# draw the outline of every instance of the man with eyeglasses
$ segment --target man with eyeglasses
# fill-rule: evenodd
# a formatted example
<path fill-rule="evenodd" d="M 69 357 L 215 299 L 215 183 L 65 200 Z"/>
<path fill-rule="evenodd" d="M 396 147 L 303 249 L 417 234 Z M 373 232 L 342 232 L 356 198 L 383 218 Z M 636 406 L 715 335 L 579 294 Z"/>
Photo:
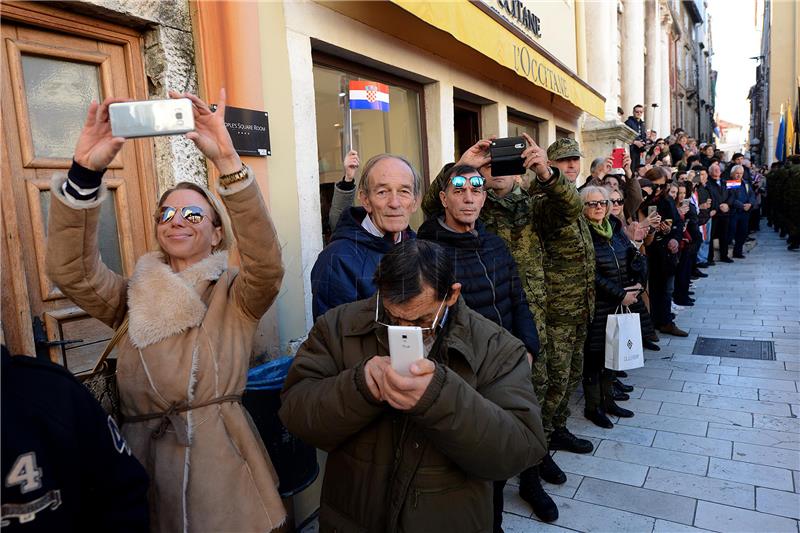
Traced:
<path fill-rule="evenodd" d="M 406 239 L 384 256 L 374 274 L 376 296 L 338 307 L 319 318 L 295 358 L 282 393 L 281 419 L 292 433 L 328 453 L 319 517 L 321 530 L 397 532 L 486 531 L 492 530 L 492 480 L 505 479 L 539 461 L 545 452 L 545 441 L 523 342 L 466 306 L 446 252 L 434 242 Z M 424 327 L 425 355 L 409 367 L 410 376 L 401 375 L 391 367 L 387 328 L 395 326 Z"/>
<path fill-rule="evenodd" d="M 533 366 L 532 380 L 542 411 L 542 418 L 548 438 L 548 449 L 565 450 L 576 453 L 590 453 L 594 447 L 589 440 L 576 438 L 564 425 L 553 429 L 551 419 L 560 402 L 551 397 L 548 402 L 547 392 L 567 388 L 566 381 L 569 375 L 569 364 L 557 373 L 547 367 L 553 362 L 546 350 L 548 344 L 546 324 L 547 295 L 544 276 L 544 250 L 540 235 L 554 232 L 580 215 L 582 207 L 575 187 L 558 168 L 549 166 L 546 152 L 528 134 L 523 133 L 527 146 L 521 156 L 524 160 L 523 166 L 535 176 L 538 194 L 534 197 L 521 187 L 523 176 L 494 176 L 492 172 L 489 150 L 491 139 L 483 139 L 464 152 L 456 165 L 468 164 L 477 169 L 485 179 L 486 199 L 480 218 L 488 230 L 498 235 L 505 242 L 516 262 L 519 275 L 534 318 L 539 339 L 539 353 Z M 548 453 L 539 464 L 520 473 L 520 496 L 529 503 L 540 520 L 548 522 L 558 519 L 558 508 L 542 486 L 539 478 L 554 484 L 564 484 L 568 478 Z M 453 167 L 452 163 L 445 166 L 430 186 L 421 206 L 427 216 L 434 216 L 443 210 L 439 195 L 439 183 Z M 548 381 L 563 382 L 563 387 L 548 386 Z"/>
<path fill-rule="evenodd" d="M 641 153 L 646 150 L 646 145 L 648 140 L 644 123 L 644 107 L 640 104 L 636 104 L 633 109 L 633 114 L 626 119 L 625 124 L 635 132 L 636 136 L 629 148 L 630 157 L 634 168 L 639 165 Z"/>

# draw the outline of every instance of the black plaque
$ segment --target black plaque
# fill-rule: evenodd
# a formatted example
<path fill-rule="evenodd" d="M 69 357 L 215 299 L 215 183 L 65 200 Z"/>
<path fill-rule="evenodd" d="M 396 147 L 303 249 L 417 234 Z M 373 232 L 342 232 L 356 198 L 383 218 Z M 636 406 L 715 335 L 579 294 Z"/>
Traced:
<path fill-rule="evenodd" d="M 225 112 L 225 123 L 238 155 L 259 156 L 270 156 L 271 152 L 268 121 L 268 112 L 227 106 Z"/>

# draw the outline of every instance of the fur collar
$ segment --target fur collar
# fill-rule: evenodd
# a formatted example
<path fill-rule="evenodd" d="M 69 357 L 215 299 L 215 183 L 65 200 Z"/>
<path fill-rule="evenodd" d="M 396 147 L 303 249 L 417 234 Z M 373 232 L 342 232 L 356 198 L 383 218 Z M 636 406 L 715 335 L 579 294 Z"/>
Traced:
<path fill-rule="evenodd" d="M 207 309 L 197 288 L 205 282 L 216 281 L 227 268 L 227 251 L 222 251 L 213 254 L 179 273 L 174 272 L 165 261 L 163 254 L 159 252 L 146 253 L 138 260 L 128 288 L 129 326 L 129 336 L 132 344 L 138 348 L 143 348 L 197 326 L 202 322 Z M 199 291 L 205 290 L 204 285 Z"/>

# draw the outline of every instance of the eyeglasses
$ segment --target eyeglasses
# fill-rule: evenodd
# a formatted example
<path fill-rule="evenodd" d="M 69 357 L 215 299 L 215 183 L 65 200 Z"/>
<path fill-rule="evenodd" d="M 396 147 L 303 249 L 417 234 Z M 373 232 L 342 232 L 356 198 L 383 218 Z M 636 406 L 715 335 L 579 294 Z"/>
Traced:
<path fill-rule="evenodd" d="M 438 308 L 435 315 L 432 323 L 430 327 L 426 327 L 412 326 L 410 327 L 419 327 L 420 331 L 434 331 L 438 323 L 439 319 L 439 315 L 443 308 L 446 300 L 448 296 L 445 296 Z M 380 303 L 381 301 L 380 293 L 378 290 L 376 301 L 375 322 L 382 326 L 389 327 L 393 326 L 392 324 L 388 324 L 380 321 L 379 318 Z"/>
<path fill-rule="evenodd" d="M 611 199 L 610 202 L 612 204 L 618 206 L 624 205 L 624 200 L 622 199 Z"/>
<path fill-rule="evenodd" d="M 156 222 L 161 225 L 166 223 L 173 219 L 173 218 L 178 210 L 183 219 L 193 224 L 200 224 L 206 216 L 204 213 L 202 208 L 197 206 L 184 206 L 179 209 L 171 206 L 161 206 L 155 216 Z"/>
<path fill-rule="evenodd" d="M 472 188 L 480 188 L 484 186 L 485 181 L 482 176 L 473 176 L 468 178 L 464 176 L 453 176 L 450 180 L 451 184 L 456 188 L 464 188 L 468 180 Z"/>
<path fill-rule="evenodd" d="M 607 206 L 609 201 L 607 200 L 603 200 L 601 201 L 588 201 L 584 202 L 584 206 L 592 208 L 605 207 Z"/>

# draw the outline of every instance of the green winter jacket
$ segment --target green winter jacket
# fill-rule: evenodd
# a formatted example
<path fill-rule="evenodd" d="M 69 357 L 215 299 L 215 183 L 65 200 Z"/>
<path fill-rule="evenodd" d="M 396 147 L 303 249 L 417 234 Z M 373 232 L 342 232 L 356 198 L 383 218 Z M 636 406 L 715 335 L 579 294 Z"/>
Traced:
<path fill-rule="evenodd" d="M 508 479 L 538 462 L 547 450 L 539 409 L 529 377 L 530 369 L 523 344 L 502 328 L 473 311 L 461 299 L 448 311 L 446 323 L 430 353 L 437 366 L 429 387 L 416 407 L 404 413 L 374 399 L 365 383 L 364 364 L 375 355 L 389 355 L 385 328 L 374 321 L 376 297 L 337 307 L 319 318 L 295 359 L 284 386 L 280 416 L 287 428 L 301 439 L 328 452 L 319 519 L 321 531 L 356 532 L 492 532 L 492 480 Z"/>

